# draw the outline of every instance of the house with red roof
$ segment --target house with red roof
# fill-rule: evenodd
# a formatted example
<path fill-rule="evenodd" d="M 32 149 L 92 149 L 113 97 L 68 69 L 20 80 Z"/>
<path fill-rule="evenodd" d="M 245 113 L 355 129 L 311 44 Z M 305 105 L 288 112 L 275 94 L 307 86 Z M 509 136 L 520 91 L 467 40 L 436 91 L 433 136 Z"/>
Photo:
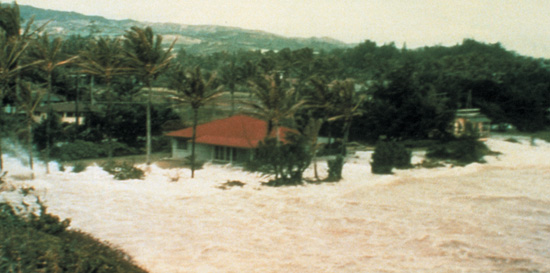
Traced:
<path fill-rule="evenodd" d="M 216 120 L 196 126 L 196 143 L 195 150 L 197 159 L 207 161 L 238 163 L 239 162 L 245 162 L 252 159 L 255 150 L 260 142 L 266 138 L 267 134 L 267 122 L 259 119 L 243 115 L 237 115 L 232 117 Z M 183 130 L 172 131 L 165 135 L 172 138 L 172 158 L 184 158 L 191 155 L 191 148 L 192 128 L 181 129 Z M 279 137 L 283 142 L 287 133 L 297 131 L 284 127 L 279 127 Z M 276 136 L 277 132 L 272 132 L 272 137 Z"/>

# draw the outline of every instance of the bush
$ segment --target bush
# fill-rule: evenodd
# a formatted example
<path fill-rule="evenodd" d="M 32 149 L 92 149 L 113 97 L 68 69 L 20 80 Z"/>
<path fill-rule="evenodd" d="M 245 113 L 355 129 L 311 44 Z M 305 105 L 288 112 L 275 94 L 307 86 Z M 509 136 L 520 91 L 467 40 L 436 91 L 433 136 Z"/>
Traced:
<path fill-rule="evenodd" d="M 446 160 L 451 161 L 458 165 L 466 165 L 475 162 L 484 163 L 483 156 L 494 154 L 484 143 L 472 138 L 463 138 L 461 139 L 453 140 L 448 142 L 442 143 L 429 147 L 427 151 L 426 156 L 431 159 Z"/>
<path fill-rule="evenodd" d="M 412 166 L 410 162 L 411 160 L 411 152 L 407 150 L 404 146 L 398 143 L 394 142 L 388 142 L 382 141 L 377 143 L 375 150 L 372 156 L 371 168 L 371 172 L 377 174 L 391 174 L 394 167 L 401 169 L 409 168 Z"/>
<path fill-rule="evenodd" d="M 335 159 L 331 160 L 328 160 L 328 169 L 329 167 L 327 181 L 337 181 L 341 180 L 342 176 L 342 171 L 344 164 L 344 159 L 341 155 L 337 155 Z"/>
<path fill-rule="evenodd" d="M 51 153 L 51 157 L 61 161 L 71 161 L 80 159 L 93 158 L 97 158 L 106 156 L 106 150 L 100 145 L 90 142 L 80 140 L 76 140 L 76 141 L 58 146 L 53 147 Z"/>
<path fill-rule="evenodd" d="M 73 167 L 72 172 L 75 173 L 79 173 L 84 171 L 87 167 L 88 166 L 84 163 L 80 162 L 77 162 L 73 164 Z"/>
<path fill-rule="evenodd" d="M 343 148 L 341 140 L 337 140 L 329 144 L 323 145 L 321 149 L 317 152 L 317 156 L 337 155 L 341 155 L 347 151 Z"/>
<path fill-rule="evenodd" d="M 0 252 L 0 272 L 73 272 L 77 273 L 94 272 L 102 273 L 119 272 L 147 272 L 135 264 L 127 254 L 80 231 L 68 230 L 69 220 L 60 221 L 59 217 L 47 213 L 45 207 L 39 202 L 41 209 L 40 216 L 23 217 L 17 214 L 11 206 L 5 203 L 0 203 Z"/>
<path fill-rule="evenodd" d="M 108 155 L 109 143 L 96 143 L 80 140 L 77 140 L 53 147 L 51 153 L 51 157 L 64 162 L 82 159 L 87 159 L 105 157 Z M 120 142 L 112 142 L 113 155 L 118 156 L 137 154 L 138 150 Z"/>
<path fill-rule="evenodd" d="M 287 135 L 288 143 L 277 142 L 276 138 L 268 138 L 260 143 L 254 160 L 246 164 L 249 170 L 262 172 L 266 174 L 274 174 L 275 178 L 269 181 L 266 185 L 270 186 L 299 185 L 303 183 L 302 178 L 303 173 L 309 165 L 311 161 L 311 154 L 308 149 L 309 145 L 305 137 L 298 135 Z"/>
<path fill-rule="evenodd" d="M 115 161 L 107 161 L 102 167 L 104 170 L 113 175 L 116 180 L 143 179 L 144 175 L 143 170 L 137 168 L 132 164 L 125 162 L 119 163 Z"/>

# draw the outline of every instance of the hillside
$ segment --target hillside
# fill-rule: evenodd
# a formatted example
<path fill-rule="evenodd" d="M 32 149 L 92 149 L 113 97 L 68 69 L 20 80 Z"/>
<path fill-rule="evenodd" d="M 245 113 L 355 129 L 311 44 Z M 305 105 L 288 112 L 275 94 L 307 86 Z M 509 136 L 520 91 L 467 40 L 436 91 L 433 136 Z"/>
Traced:
<path fill-rule="evenodd" d="M 171 42 L 177 38 L 177 47 L 184 47 L 187 52 L 195 54 L 205 54 L 222 51 L 255 50 L 277 50 L 288 48 L 293 50 L 306 47 L 312 48 L 316 50 L 329 50 L 351 46 L 337 40 L 325 37 L 297 38 L 290 38 L 262 31 L 211 25 L 187 25 L 171 23 L 149 23 L 130 20 L 112 20 L 99 16 L 90 16 L 79 13 L 40 9 L 30 6 L 21 5 L 20 8 L 22 20 L 27 20 L 34 16 L 36 26 L 48 22 L 46 29 L 50 35 L 65 37 L 73 35 L 79 35 L 83 36 L 94 35 L 115 37 L 123 35 L 125 31 L 134 26 L 142 27 L 151 26 L 157 34 L 163 35 L 166 43 Z"/>

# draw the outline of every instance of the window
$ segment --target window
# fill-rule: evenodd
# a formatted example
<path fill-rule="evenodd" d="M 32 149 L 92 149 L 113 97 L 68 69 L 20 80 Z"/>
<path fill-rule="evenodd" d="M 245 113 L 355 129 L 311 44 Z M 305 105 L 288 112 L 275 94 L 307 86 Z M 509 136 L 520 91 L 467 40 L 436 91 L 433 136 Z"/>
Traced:
<path fill-rule="evenodd" d="M 187 150 L 188 148 L 188 141 L 184 139 L 178 139 L 177 142 L 177 149 L 182 150 Z"/>
<path fill-rule="evenodd" d="M 222 146 L 215 146 L 214 154 L 214 158 L 215 160 L 226 161 L 231 161 L 236 158 L 236 149 L 234 148 Z"/>

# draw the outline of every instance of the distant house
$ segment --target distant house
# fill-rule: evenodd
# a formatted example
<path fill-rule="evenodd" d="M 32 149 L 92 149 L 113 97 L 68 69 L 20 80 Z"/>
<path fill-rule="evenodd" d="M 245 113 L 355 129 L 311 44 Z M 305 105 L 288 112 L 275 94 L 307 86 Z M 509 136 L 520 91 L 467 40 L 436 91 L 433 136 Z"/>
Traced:
<path fill-rule="evenodd" d="M 196 126 L 196 144 L 195 151 L 197 160 L 234 163 L 245 162 L 253 158 L 254 152 L 258 145 L 267 135 L 267 122 L 259 119 L 243 115 L 239 115 L 217 120 Z M 166 136 L 172 137 L 172 158 L 184 158 L 191 155 L 191 149 L 192 127 L 167 133 Z M 279 127 L 279 135 L 283 141 L 286 134 L 295 130 L 284 127 Z M 273 131 L 272 136 L 277 135 Z"/>
<path fill-rule="evenodd" d="M 48 109 L 51 107 L 52 111 L 58 114 L 61 118 L 61 122 L 66 123 L 76 123 L 76 116 L 77 108 L 75 102 L 61 102 L 59 103 L 53 103 L 49 106 L 47 105 L 43 105 L 36 108 L 33 114 L 33 118 L 36 122 L 40 122 L 40 120 L 47 118 Z M 99 112 L 99 108 L 95 105 L 83 104 L 79 104 L 78 107 L 79 117 L 79 121 L 83 122 L 84 120 L 83 114 L 90 112 Z"/>
<path fill-rule="evenodd" d="M 476 108 L 470 108 L 468 109 L 459 109 L 456 114 L 454 122 L 454 129 L 453 133 L 456 137 L 469 136 L 474 136 L 479 138 L 484 139 L 488 137 L 490 132 L 490 126 L 491 120 L 484 115 L 480 113 L 480 109 Z"/>

